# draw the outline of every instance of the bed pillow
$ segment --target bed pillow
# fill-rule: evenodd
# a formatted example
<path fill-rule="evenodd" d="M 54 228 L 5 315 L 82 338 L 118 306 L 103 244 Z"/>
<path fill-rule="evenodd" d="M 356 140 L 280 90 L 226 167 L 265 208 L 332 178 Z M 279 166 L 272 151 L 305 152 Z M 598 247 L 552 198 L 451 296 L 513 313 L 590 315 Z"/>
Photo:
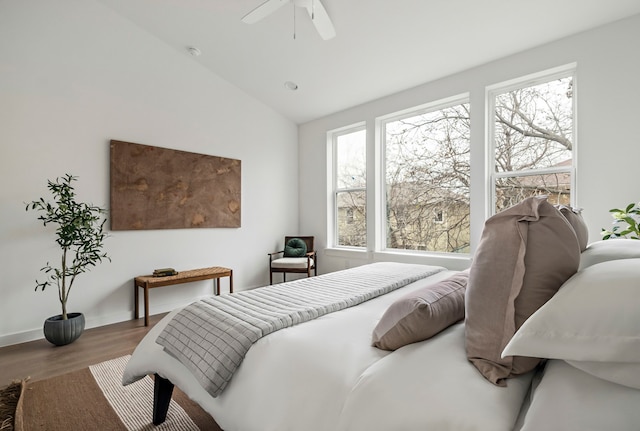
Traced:
<path fill-rule="evenodd" d="M 484 377 L 495 384 L 504 386 L 506 378 L 530 371 L 539 363 L 540 359 L 527 357 L 502 357 L 501 353 L 509 340 L 526 319 L 554 295 L 561 285 L 575 273 L 579 265 L 580 247 L 574 230 L 560 211 L 548 202 L 545 196 L 537 196 L 526 199 L 520 203 L 495 215 L 487 220 L 471 268 L 466 294 L 466 349 L 468 358 Z"/>
<path fill-rule="evenodd" d="M 563 285 L 557 294 L 526 321 L 509 342 L 503 352 L 503 356 L 518 355 L 575 361 L 620 362 L 640 363 L 640 288 L 640 259 L 624 259 L 599 263 L 580 271 Z"/>
<path fill-rule="evenodd" d="M 302 239 L 298 238 L 292 238 L 286 243 L 284 251 L 284 257 L 304 257 L 307 252 L 307 248 L 306 244 Z"/>
<path fill-rule="evenodd" d="M 583 251 L 587 248 L 588 242 L 588 229 L 586 224 L 581 214 L 582 210 L 563 205 L 555 205 L 555 206 L 567 220 L 571 224 L 577 237 L 578 241 L 580 245 L 580 250 Z"/>
<path fill-rule="evenodd" d="M 640 389 L 640 362 L 607 362 L 585 361 L 565 361 L 570 365 L 595 377 L 625 386 L 637 389 Z"/>
<path fill-rule="evenodd" d="M 372 345 L 385 350 L 395 350 L 405 345 L 425 340 L 432 337 L 446 328 L 464 318 L 464 295 L 468 279 L 468 271 L 464 271 L 444 280 L 424 287 L 408 294 L 394 302 L 385 312 L 375 328 L 372 337 Z"/>
<path fill-rule="evenodd" d="M 588 245 L 587 249 L 582 253 L 580 265 L 580 270 L 595 264 L 611 260 L 634 258 L 640 258 L 640 241 L 626 238 L 615 238 L 617 239 L 602 240 L 594 242 Z"/>

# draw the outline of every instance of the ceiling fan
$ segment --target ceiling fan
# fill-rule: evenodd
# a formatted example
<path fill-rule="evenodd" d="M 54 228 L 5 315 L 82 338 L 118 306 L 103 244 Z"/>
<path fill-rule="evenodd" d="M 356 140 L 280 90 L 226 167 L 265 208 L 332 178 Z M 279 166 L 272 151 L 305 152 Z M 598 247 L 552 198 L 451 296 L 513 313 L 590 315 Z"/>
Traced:
<path fill-rule="evenodd" d="M 302 7 L 306 9 L 315 27 L 322 39 L 327 40 L 335 37 L 336 33 L 333 24 L 320 0 L 267 0 L 247 14 L 242 19 L 243 23 L 252 24 L 257 22 L 274 12 L 286 4 L 292 3 L 297 7 Z"/>

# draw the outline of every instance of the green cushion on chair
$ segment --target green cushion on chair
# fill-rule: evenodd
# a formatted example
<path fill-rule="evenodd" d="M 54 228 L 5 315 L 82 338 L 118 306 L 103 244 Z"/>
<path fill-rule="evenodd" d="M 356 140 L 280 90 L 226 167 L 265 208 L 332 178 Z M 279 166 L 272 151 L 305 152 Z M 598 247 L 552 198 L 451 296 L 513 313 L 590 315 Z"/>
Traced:
<path fill-rule="evenodd" d="M 301 257 L 305 256 L 307 252 L 307 248 L 306 244 L 302 239 L 298 238 L 292 238 L 286 243 L 284 251 L 284 257 Z"/>

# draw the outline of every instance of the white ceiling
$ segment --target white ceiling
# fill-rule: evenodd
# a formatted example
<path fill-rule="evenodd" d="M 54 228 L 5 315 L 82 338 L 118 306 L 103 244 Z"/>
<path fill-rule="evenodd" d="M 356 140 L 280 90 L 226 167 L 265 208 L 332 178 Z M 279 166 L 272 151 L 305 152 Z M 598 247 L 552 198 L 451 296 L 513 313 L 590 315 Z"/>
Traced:
<path fill-rule="evenodd" d="M 98 0 L 102 3 L 213 72 L 297 123 L 302 123 L 530 48 L 588 29 L 640 13 L 639 0 L 321 0 L 334 24 L 338 36 L 326 42 L 320 38 L 304 9 L 296 8 L 296 36 L 294 40 L 294 6 L 289 3 L 257 24 L 243 24 L 241 18 L 265 0 Z M 186 49 L 191 46 L 198 47 L 203 54 L 192 58 Z M 296 92 L 285 88 L 285 81 L 293 81 L 300 87 Z"/>

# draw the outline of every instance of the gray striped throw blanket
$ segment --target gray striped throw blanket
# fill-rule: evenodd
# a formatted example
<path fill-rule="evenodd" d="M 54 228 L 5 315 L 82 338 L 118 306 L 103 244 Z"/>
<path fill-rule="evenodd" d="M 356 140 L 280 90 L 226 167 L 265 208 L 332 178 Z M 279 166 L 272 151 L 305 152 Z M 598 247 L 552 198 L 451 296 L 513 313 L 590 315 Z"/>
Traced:
<path fill-rule="evenodd" d="M 176 314 L 155 341 L 185 365 L 196 376 L 203 387 L 214 397 L 222 392 L 254 342 L 272 332 L 359 304 L 446 269 L 435 266 L 381 262 L 318 276 L 226 295 L 214 296 L 192 303 Z"/>

